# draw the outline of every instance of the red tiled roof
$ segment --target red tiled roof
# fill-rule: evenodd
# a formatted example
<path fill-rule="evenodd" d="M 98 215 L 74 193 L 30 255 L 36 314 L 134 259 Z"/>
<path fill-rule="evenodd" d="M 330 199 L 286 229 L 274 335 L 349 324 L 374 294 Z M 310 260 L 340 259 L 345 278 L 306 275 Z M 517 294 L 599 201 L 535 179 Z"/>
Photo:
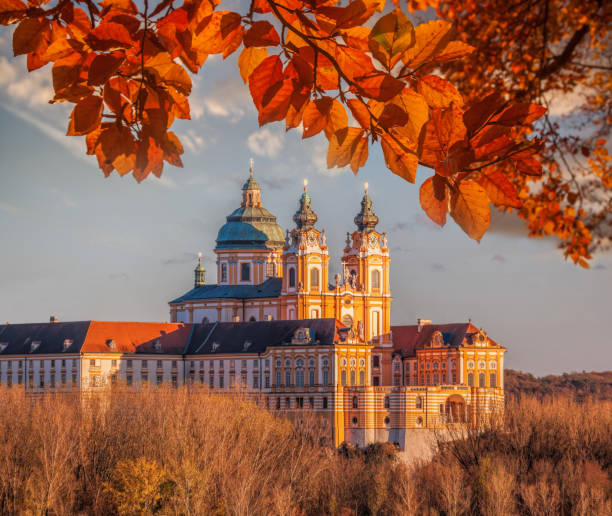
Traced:
<path fill-rule="evenodd" d="M 394 351 L 400 351 L 406 356 L 412 356 L 416 355 L 416 350 L 424 347 L 430 341 L 432 334 L 436 331 L 440 331 L 443 335 L 446 344 L 452 346 L 460 346 L 467 335 L 478 333 L 479 329 L 470 323 L 453 323 L 449 324 L 429 324 L 421 326 L 420 332 L 418 325 L 391 326 Z M 491 339 L 489 339 L 493 345 L 498 345 Z"/>
<path fill-rule="evenodd" d="M 154 345 L 158 339 L 161 343 L 161 352 L 166 353 L 174 353 L 181 354 L 186 347 L 190 337 L 192 325 L 181 323 L 129 322 L 119 322 L 91 321 L 89 328 L 82 347 L 82 352 L 152 353 L 156 352 Z M 109 347 L 110 340 L 114 341 L 114 348 Z"/>

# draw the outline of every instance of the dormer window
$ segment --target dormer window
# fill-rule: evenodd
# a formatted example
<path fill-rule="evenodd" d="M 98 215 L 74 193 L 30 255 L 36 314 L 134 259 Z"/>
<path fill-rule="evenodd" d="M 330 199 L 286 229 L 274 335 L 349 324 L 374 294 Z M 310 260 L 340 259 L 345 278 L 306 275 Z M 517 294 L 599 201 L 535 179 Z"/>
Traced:
<path fill-rule="evenodd" d="M 242 263 L 241 266 L 241 281 L 250 281 L 250 263 Z"/>
<path fill-rule="evenodd" d="M 65 339 L 63 343 L 63 350 L 64 352 L 68 350 L 72 344 L 73 343 L 72 339 Z"/>
<path fill-rule="evenodd" d="M 162 344 L 160 339 L 156 339 L 153 346 L 154 347 L 154 351 L 159 353 L 162 352 Z"/>
<path fill-rule="evenodd" d="M 30 345 L 30 352 L 34 352 L 35 351 L 40 347 L 41 341 L 32 341 Z"/>
<path fill-rule="evenodd" d="M 8 343 L 6 342 L 0 342 L 0 353 L 3 352 L 7 349 L 8 345 Z"/>
<path fill-rule="evenodd" d="M 111 350 L 114 351 L 117 349 L 116 343 L 114 339 L 107 339 L 106 342 L 107 347 Z"/>
<path fill-rule="evenodd" d="M 244 342 L 243 347 L 243 351 L 249 350 L 248 349 L 251 345 L 252 344 L 250 340 L 249 342 L 248 340 Z"/>
<path fill-rule="evenodd" d="M 219 347 L 220 346 L 219 343 L 215 342 L 213 342 L 211 348 L 212 346 L 212 352 L 215 352 Z"/>

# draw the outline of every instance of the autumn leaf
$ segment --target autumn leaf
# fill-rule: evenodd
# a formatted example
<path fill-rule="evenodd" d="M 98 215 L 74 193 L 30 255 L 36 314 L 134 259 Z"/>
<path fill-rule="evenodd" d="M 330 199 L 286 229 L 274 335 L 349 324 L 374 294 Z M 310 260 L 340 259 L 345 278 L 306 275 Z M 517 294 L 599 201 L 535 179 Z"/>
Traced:
<path fill-rule="evenodd" d="M 361 100 L 357 99 L 350 99 L 346 102 L 352 114 L 356 121 L 360 124 L 363 129 L 369 129 L 370 125 L 370 114 L 367 107 Z"/>
<path fill-rule="evenodd" d="M 394 138 L 390 135 L 386 134 L 381 137 L 381 145 L 387 168 L 397 175 L 409 182 L 414 183 L 415 181 L 418 164 L 418 159 L 415 153 L 408 152 L 407 147 L 408 142 L 404 142 L 400 146 L 401 140 L 397 138 Z"/>
<path fill-rule="evenodd" d="M 87 41 L 93 50 L 104 51 L 129 48 L 135 44 L 128 30 L 125 26 L 119 23 L 102 21 L 96 28 L 91 31 L 87 37 Z"/>
<path fill-rule="evenodd" d="M 124 60 L 124 56 L 120 55 L 106 54 L 100 54 L 95 57 L 90 66 L 88 77 L 88 85 L 101 85 L 107 82 L 108 79 L 117 72 Z"/>
<path fill-rule="evenodd" d="M 467 43 L 457 40 L 449 42 L 439 53 L 437 53 L 432 59 L 433 62 L 445 62 L 458 59 L 474 52 L 475 48 Z"/>
<path fill-rule="evenodd" d="M 356 77 L 355 81 L 358 85 L 350 88 L 357 93 L 369 98 L 385 102 L 396 96 L 404 87 L 404 83 L 388 74 L 382 73 L 375 73 L 364 76 Z"/>
<path fill-rule="evenodd" d="M 259 109 L 258 121 L 260 126 L 272 121 L 283 120 L 286 116 L 294 89 L 292 80 L 286 79 L 276 83 L 268 88 L 264 94 Z"/>
<path fill-rule="evenodd" d="M 307 138 L 315 135 L 324 130 L 328 139 L 340 129 L 345 128 L 348 124 L 348 117 L 344 108 L 337 100 L 329 97 L 323 97 L 310 102 L 306 107 L 303 114 L 303 119 L 304 131 L 301 138 Z"/>
<path fill-rule="evenodd" d="M 340 168 L 349 165 L 360 141 L 363 135 L 363 129 L 352 127 L 345 127 L 335 132 L 330 138 L 327 156 L 327 164 L 328 168 L 338 167 Z"/>
<path fill-rule="evenodd" d="M 465 138 L 466 133 L 466 129 L 463 123 L 461 110 L 453 106 L 444 110 L 436 109 L 431 112 L 431 118 L 424 126 L 421 132 L 419 142 L 419 155 L 421 160 L 434 168 L 447 159 L 452 146 Z"/>
<path fill-rule="evenodd" d="M 69 130 L 69 135 L 82 135 L 90 132 L 97 128 L 100 124 L 103 106 L 103 101 L 102 97 L 95 95 L 90 95 L 77 103 L 71 115 L 71 126 Z"/>
<path fill-rule="evenodd" d="M 247 83 L 252 72 L 269 55 L 265 48 L 251 47 L 249 48 L 244 48 L 239 57 L 238 64 L 241 76 L 244 82 Z"/>
<path fill-rule="evenodd" d="M 522 208 L 522 203 L 518 196 L 516 188 L 508 179 L 505 173 L 496 169 L 492 169 L 482 174 L 478 182 L 482 186 L 491 202 L 496 205 L 501 206 L 517 208 Z"/>
<path fill-rule="evenodd" d="M 252 25 L 246 32 L 244 38 L 244 43 L 245 47 L 258 47 L 275 46 L 280 43 L 280 39 L 276 30 L 272 25 L 272 24 L 266 21 L 255 21 Z"/>
<path fill-rule="evenodd" d="M 415 43 L 415 35 L 412 23 L 399 8 L 379 19 L 372 29 L 369 38 L 369 48 L 375 58 L 390 70 L 400 60 L 401 54 Z"/>
<path fill-rule="evenodd" d="M 49 22 L 44 18 L 29 18 L 20 22 L 13 34 L 13 50 L 14 56 L 25 54 L 35 51 L 43 37 L 44 33 L 49 31 Z"/>
<path fill-rule="evenodd" d="M 435 75 L 425 75 L 419 79 L 417 86 L 418 91 L 425 99 L 428 105 L 434 108 L 446 108 L 453 104 L 459 106 L 463 106 L 463 99 L 461 95 L 454 86 L 447 81 Z"/>
<path fill-rule="evenodd" d="M 479 242 L 489 226 L 491 213 L 489 205 L 490 201 L 484 189 L 476 182 L 469 180 L 463 180 L 458 186 L 456 190 L 451 193 L 451 209 L 450 214 L 457 223 L 469 237 Z"/>
<path fill-rule="evenodd" d="M 443 183 L 443 194 L 440 200 L 436 195 L 434 189 L 434 182 L 441 176 L 434 176 L 429 178 L 421 185 L 419 197 L 421 207 L 429 217 L 433 221 L 440 226 L 444 226 L 446 222 L 446 216 L 448 209 L 448 200 L 446 192 L 446 187 Z"/>
<path fill-rule="evenodd" d="M 518 104 L 514 104 L 508 107 L 492 119 L 492 123 L 508 126 L 525 125 L 530 124 L 542 116 L 546 112 L 546 108 L 537 104 L 527 103 L 520 103 Z"/>
<path fill-rule="evenodd" d="M 425 63 L 438 53 L 447 45 L 451 23 L 444 20 L 436 20 L 425 23 L 423 23 L 415 27 L 415 44 L 404 52 L 401 57 L 402 60 L 407 67 L 414 69 Z"/>
<path fill-rule="evenodd" d="M 417 92 L 409 88 L 404 88 L 401 93 L 394 98 L 392 102 L 400 107 L 408 116 L 408 120 L 404 126 L 396 129 L 399 134 L 408 138 L 414 143 L 417 144 L 423 125 L 429 120 L 429 107 L 424 97 Z"/>
<path fill-rule="evenodd" d="M 0 24 L 5 25 L 11 24 L 21 19 L 26 13 L 27 6 L 20 0 L 2 0 L 0 3 Z"/>
<path fill-rule="evenodd" d="M 261 105 L 263 97 L 270 87 L 282 80 L 282 63 L 278 55 L 274 55 L 263 59 L 259 65 L 252 72 L 249 77 L 249 87 L 255 106 L 259 109 Z"/>

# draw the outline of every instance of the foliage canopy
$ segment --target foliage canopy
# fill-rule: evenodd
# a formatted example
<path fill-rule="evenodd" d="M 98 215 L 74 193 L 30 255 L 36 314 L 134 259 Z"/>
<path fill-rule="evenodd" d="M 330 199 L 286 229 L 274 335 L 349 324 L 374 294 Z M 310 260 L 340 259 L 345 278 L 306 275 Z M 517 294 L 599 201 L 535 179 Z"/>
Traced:
<path fill-rule="evenodd" d="M 284 120 L 287 130 L 302 126 L 304 139 L 323 132 L 328 141 L 327 167 L 351 167 L 355 175 L 367 161 L 371 146 L 380 144 L 388 169 L 414 184 L 418 164 L 435 172 L 420 188 L 421 207 L 434 222 L 444 226 L 448 213 L 471 238 L 480 241 L 490 224 L 490 207 L 518 211 L 528 222 L 531 235 L 556 234 L 561 238 L 567 256 L 586 267 L 597 229 L 601 243 L 609 221 L 612 179 L 603 135 L 610 129 L 609 94 L 590 99 L 588 126 L 595 126 L 593 137 L 566 137 L 547 115 L 534 132 L 533 126 L 546 112 L 549 91 L 568 91 L 581 85 L 604 90 L 611 80 L 596 65 L 572 64 L 588 53 L 585 44 L 597 57 L 606 54 L 604 3 L 565 1 L 530 2 L 409 0 L 405 11 L 398 7 L 383 15 L 384 0 L 353 0 L 343 5 L 337 0 L 252 0 L 246 13 L 220 9 L 221 0 L 162 0 L 154 6 L 145 0 L 140 7 L 130 0 L 0 0 L 0 24 L 18 24 L 13 35 L 14 55 L 26 55 L 29 71 L 52 63 L 54 102 L 73 102 L 67 135 L 85 135 L 88 153 L 96 156 L 103 173 L 132 174 L 139 182 L 152 173 L 160 177 L 165 162 L 181 167 L 182 144 L 171 129 L 174 119 L 190 119 L 191 74 L 198 73 L 209 55 L 239 52 L 238 65 L 258 113 L 259 125 Z M 438 19 L 414 25 L 406 12 L 435 7 Z M 585 159 L 576 165 L 567 163 L 567 154 L 576 155 L 576 147 Z M 583 184 L 575 167 L 580 166 L 594 186 Z"/>

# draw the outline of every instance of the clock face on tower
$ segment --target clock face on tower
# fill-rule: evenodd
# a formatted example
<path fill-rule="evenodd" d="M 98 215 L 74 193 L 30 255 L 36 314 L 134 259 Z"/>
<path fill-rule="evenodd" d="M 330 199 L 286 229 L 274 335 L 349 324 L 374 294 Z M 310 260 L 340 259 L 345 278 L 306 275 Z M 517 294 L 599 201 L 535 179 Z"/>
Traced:
<path fill-rule="evenodd" d="M 369 246 L 370 248 L 374 248 L 377 246 L 378 242 L 378 238 L 375 234 L 371 234 L 369 237 Z"/>

